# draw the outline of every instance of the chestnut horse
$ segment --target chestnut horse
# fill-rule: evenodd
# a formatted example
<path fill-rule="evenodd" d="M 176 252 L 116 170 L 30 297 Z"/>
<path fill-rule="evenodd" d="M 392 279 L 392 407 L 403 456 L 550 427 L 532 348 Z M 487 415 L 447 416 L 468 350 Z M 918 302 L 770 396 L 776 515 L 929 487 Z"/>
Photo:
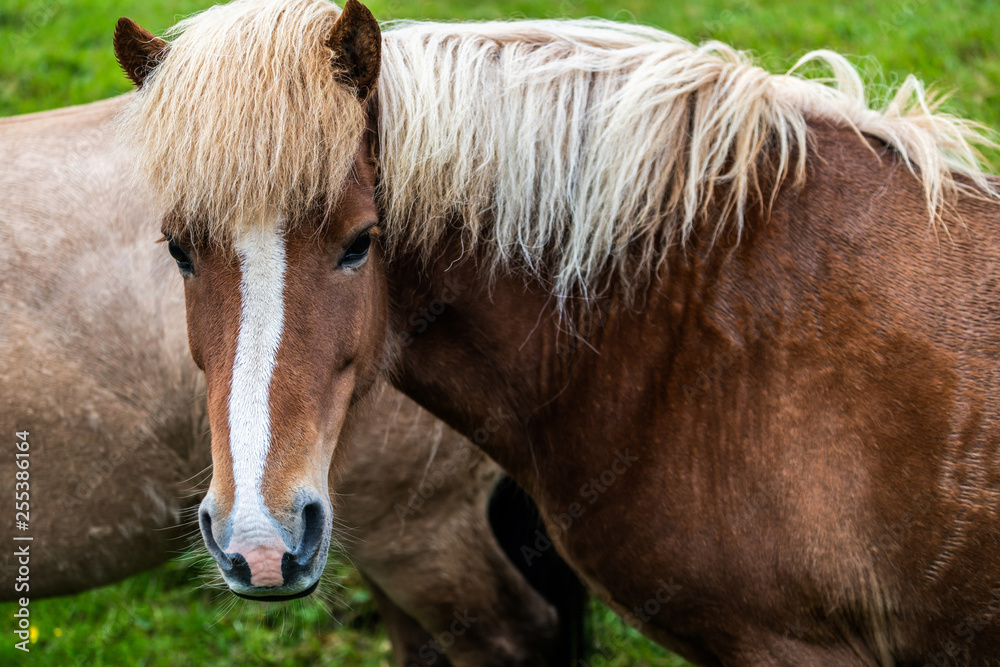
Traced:
<path fill-rule="evenodd" d="M 601 22 L 415 23 L 384 31 L 357 0 L 340 10 L 323 0 L 239 0 L 186 19 L 161 40 L 123 18 L 116 34 L 117 58 L 140 90 L 120 123 L 165 211 L 162 230 L 184 278 L 191 352 L 206 374 L 215 473 L 201 511 L 203 535 L 232 590 L 254 597 L 306 595 L 315 585 L 332 524 L 326 477 L 351 410 L 383 376 L 481 447 L 537 500 L 559 551 L 594 590 L 650 637 L 703 664 L 914 664 L 982 661 L 1000 654 L 1000 398 L 1000 214 L 996 181 L 985 174 L 975 147 L 984 137 L 974 124 L 937 112 L 918 81 L 909 78 L 882 110 L 869 108 L 861 78 L 844 58 L 826 51 L 806 56 L 833 69 L 827 81 L 767 73 L 724 44 L 697 47 L 657 30 Z M 520 550 L 526 561 L 549 547 L 530 541 Z"/>
<path fill-rule="evenodd" d="M 7 435 L 30 431 L 30 529 L 22 534 L 6 521 L 0 535 L 9 546 L 14 535 L 30 535 L 30 575 L 23 588 L 16 586 L 19 564 L 12 547 L 0 559 L 0 599 L 65 595 L 117 581 L 161 562 L 187 547 L 183 515 L 198 504 L 211 460 L 203 378 L 188 354 L 181 280 L 151 236 L 158 216 L 144 191 L 129 186 L 130 162 L 114 145 L 112 119 L 125 101 L 121 98 L 85 106 L 0 120 L 0 227 L 6 240 L 0 250 L 8 270 L 0 279 L 0 354 L 5 375 L 0 390 L 0 424 Z M 499 495 L 489 500 L 503 472 L 474 446 L 391 388 L 376 399 L 338 473 L 338 513 L 345 555 L 359 567 L 374 592 L 400 665 L 568 664 L 581 639 L 582 592 L 554 560 L 524 571 L 552 603 L 535 591 L 493 537 L 488 510 L 501 534 L 532 534 L 531 517 Z M 0 477 L 12 481 L 17 470 L 14 455 L 0 457 Z M 475 622 L 456 625 L 456 615 Z"/>

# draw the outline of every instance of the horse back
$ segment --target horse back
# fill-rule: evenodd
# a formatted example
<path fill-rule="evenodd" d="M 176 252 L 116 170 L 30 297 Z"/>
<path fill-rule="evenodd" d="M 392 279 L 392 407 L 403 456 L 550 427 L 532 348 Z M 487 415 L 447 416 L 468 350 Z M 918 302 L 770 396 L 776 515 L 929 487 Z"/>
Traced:
<path fill-rule="evenodd" d="M 111 125 L 121 99 L 0 121 L 0 223 L 5 241 L 0 248 L 5 271 L 0 276 L 0 356 L 4 376 L 0 389 L 0 424 L 7 433 L 28 431 L 31 445 L 31 494 L 36 530 L 32 565 L 46 576 L 33 578 L 31 595 L 62 594 L 112 581 L 160 561 L 160 554 L 175 549 L 182 498 L 192 498 L 193 475 L 208 465 L 207 428 L 201 417 L 203 380 L 188 355 L 181 283 L 162 249 L 155 244 L 156 220 L 141 191 L 129 186 L 129 162 L 116 148 Z M 13 457 L 0 462 L 4 477 L 13 478 Z M 81 548 L 93 557 L 78 558 Z"/>

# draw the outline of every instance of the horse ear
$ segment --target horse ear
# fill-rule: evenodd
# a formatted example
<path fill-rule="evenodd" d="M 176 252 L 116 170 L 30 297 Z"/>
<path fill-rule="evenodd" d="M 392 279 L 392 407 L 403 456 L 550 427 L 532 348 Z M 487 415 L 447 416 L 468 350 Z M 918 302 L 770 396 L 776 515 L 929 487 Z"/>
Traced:
<path fill-rule="evenodd" d="M 163 61 L 166 56 L 169 46 L 165 41 L 155 36 L 127 17 L 122 17 L 118 21 L 113 40 L 116 57 L 119 64 L 128 78 L 135 84 L 137 88 L 141 88 L 148 75 Z"/>
<path fill-rule="evenodd" d="M 326 44 L 333 52 L 333 64 L 340 71 L 347 82 L 356 88 L 358 97 L 365 100 L 374 88 L 379 74 L 381 58 L 381 34 L 379 26 L 369 9 L 357 0 L 347 0 L 327 39 Z"/>

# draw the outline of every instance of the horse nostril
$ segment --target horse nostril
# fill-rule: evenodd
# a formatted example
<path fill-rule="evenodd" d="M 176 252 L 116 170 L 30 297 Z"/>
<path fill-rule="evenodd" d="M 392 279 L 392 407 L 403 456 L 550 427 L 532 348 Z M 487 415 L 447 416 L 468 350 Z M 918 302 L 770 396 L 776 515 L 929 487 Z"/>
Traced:
<path fill-rule="evenodd" d="M 323 541 L 325 521 L 324 510 L 322 503 L 318 501 L 313 501 L 304 506 L 302 510 L 303 533 L 301 543 L 296 551 L 302 561 L 309 560 Z"/>
<path fill-rule="evenodd" d="M 231 567 L 232 562 L 228 555 L 224 553 L 215 540 L 212 530 L 212 522 L 210 512 L 203 506 L 199 512 L 199 522 L 204 542 L 210 553 L 222 569 L 227 570 Z"/>
<path fill-rule="evenodd" d="M 314 501 L 305 505 L 301 512 L 302 530 L 302 537 L 297 548 L 293 552 L 285 553 L 282 559 L 281 570 L 286 581 L 292 581 L 298 578 L 303 572 L 308 571 L 324 541 L 325 529 L 325 512 L 322 502 Z"/>
<path fill-rule="evenodd" d="M 199 510 L 199 524 L 203 534 L 206 538 L 211 535 L 211 518 L 207 509 L 203 505 Z"/>
<path fill-rule="evenodd" d="M 228 558 L 227 554 L 227 559 L 231 564 L 231 568 L 228 573 L 230 577 L 239 582 L 245 586 L 250 586 L 252 583 L 252 575 L 250 567 L 243 555 L 237 553 Z"/>

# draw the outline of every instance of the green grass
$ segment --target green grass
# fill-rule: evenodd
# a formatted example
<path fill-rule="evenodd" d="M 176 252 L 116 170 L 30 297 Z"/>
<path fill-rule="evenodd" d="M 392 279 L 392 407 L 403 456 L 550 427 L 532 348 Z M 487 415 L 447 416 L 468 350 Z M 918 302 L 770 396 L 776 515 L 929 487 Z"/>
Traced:
<path fill-rule="evenodd" d="M 912 73 L 946 91 L 954 91 L 952 110 L 1000 128 L 1000 4 L 992 0 L 845 0 L 838 2 L 819 0 L 774 3 L 757 0 L 703 0 L 694 3 L 659 0 L 489 0 L 474 3 L 467 0 L 372 0 L 369 5 L 378 18 L 482 19 L 507 17 L 604 16 L 659 26 L 693 40 L 716 38 L 757 53 L 772 70 L 786 67 L 812 48 L 829 48 L 882 63 L 890 83 Z M 182 16 L 212 4 L 203 0 L 5 0 L 0 7 L 0 116 L 28 112 L 101 99 L 130 89 L 115 65 L 109 42 L 114 24 L 119 15 L 128 15 L 158 33 Z"/>
<path fill-rule="evenodd" d="M 387 667 L 394 664 L 388 639 L 379 622 L 377 607 L 361 584 L 356 571 L 339 561 L 330 567 L 344 586 L 335 605 L 311 597 L 305 600 L 269 605 L 240 600 L 230 594 L 201 586 L 198 567 L 187 561 L 174 561 L 152 571 L 131 578 L 119 584 L 72 597 L 32 601 L 30 607 L 33 642 L 27 655 L 16 649 L 7 629 L 14 626 L 15 603 L 0 604 L 0 614 L 6 638 L 0 645 L 0 665 L 14 665 L 27 658 L 34 664 L 58 666 L 80 665 L 90 667 L 129 665 L 159 667 L 190 665 L 227 667 L 234 664 L 270 665 L 288 667 L 299 665 L 358 667 Z M 591 667 L 678 666 L 687 664 L 638 635 L 602 604 L 591 604 L 596 650 L 589 663 Z"/>
<path fill-rule="evenodd" d="M 486 19 L 520 17 L 599 16 L 655 25 L 696 41 L 715 38 L 755 52 L 771 70 L 783 70 L 809 49 L 831 48 L 854 57 L 867 72 L 883 71 L 882 84 L 897 82 L 910 73 L 953 95 L 947 107 L 954 112 L 1000 129 L 1000 2 L 950 0 L 803 0 L 775 3 L 753 0 L 704 0 L 697 2 L 658 0 L 490 0 L 474 3 L 467 0 L 374 0 L 368 3 L 378 18 Z M 340 566 L 349 587 L 345 605 L 328 611 L 319 603 L 295 603 L 265 610 L 248 602 L 226 612 L 231 596 L 196 588 L 192 569 L 182 563 L 173 563 L 117 585 L 70 598 L 32 601 L 32 620 L 37 633 L 32 662 L 54 665 L 302 664 L 375 666 L 391 664 L 390 649 L 373 604 L 349 567 Z M 0 8 L 0 116 L 31 112 L 101 99 L 130 89 L 115 63 L 109 44 L 117 16 L 128 15 L 158 33 L 178 19 L 211 3 L 200 0 L 4 0 Z M 684 664 L 635 634 L 602 605 L 592 609 L 598 652 L 589 664 L 611 666 Z M 11 647 L 12 605 L 0 605 L 6 639 L 0 645 L 0 664 L 9 665 L 23 656 Z"/>
<path fill-rule="evenodd" d="M 370 667 L 392 664 L 389 640 L 378 623 L 377 611 L 366 590 L 360 587 L 355 572 L 343 566 L 338 567 L 348 589 L 342 592 L 343 603 L 329 608 L 313 596 L 306 601 L 272 605 L 239 600 L 230 594 L 199 586 L 198 568 L 185 561 L 177 561 L 109 587 L 71 597 L 32 601 L 30 605 L 34 642 L 31 646 L 31 663 L 59 666 L 137 665 L 171 667 L 179 665 L 229 666 L 235 664 L 345 666 Z M 26 656 L 5 639 L 0 646 L 0 665 L 15 665 Z M 0 605 L 6 638 L 15 606 Z"/>

